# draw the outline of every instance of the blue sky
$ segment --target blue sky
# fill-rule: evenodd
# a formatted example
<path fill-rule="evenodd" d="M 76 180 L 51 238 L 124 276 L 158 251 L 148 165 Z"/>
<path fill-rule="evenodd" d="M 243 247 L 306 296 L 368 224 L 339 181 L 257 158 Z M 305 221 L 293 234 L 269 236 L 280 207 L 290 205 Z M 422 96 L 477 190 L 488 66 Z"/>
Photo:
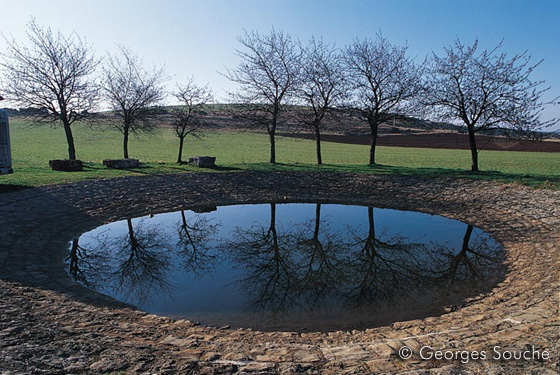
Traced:
<path fill-rule="evenodd" d="M 391 1 L 363 0 L 284 0 L 158 0 L 91 0 L 71 1 L 67 0 L 29 1 L 0 0 L 1 13 L 0 32 L 19 40 L 24 37 L 27 22 L 33 17 L 42 25 L 68 33 L 74 31 L 88 40 L 99 54 L 115 51 L 117 44 L 122 44 L 144 58 L 146 63 L 165 66 L 171 78 L 170 84 L 194 76 L 198 83 L 209 83 L 220 99 L 225 98 L 225 90 L 231 90 L 235 86 L 218 73 L 237 64 L 235 49 L 239 47 L 235 38 L 243 33 L 243 29 L 267 32 L 273 27 L 284 31 L 304 42 L 312 35 L 321 36 L 341 47 L 357 38 L 373 37 L 379 29 L 394 44 L 408 43 L 411 55 L 420 59 L 432 52 L 441 53 L 443 46 L 451 44 L 457 36 L 466 43 L 472 43 L 477 37 L 483 47 L 492 47 L 504 39 L 504 51 L 513 54 L 528 50 L 535 60 L 546 59 L 534 73 L 533 78 L 546 81 L 546 86 L 553 86 L 544 99 L 551 99 L 560 95 L 560 0 L 508 0 L 463 1 L 459 0 L 395 0 Z M 545 118 L 560 117 L 560 105 L 546 110 Z M 0 39 L 0 48 L 4 48 L 5 42 Z"/>

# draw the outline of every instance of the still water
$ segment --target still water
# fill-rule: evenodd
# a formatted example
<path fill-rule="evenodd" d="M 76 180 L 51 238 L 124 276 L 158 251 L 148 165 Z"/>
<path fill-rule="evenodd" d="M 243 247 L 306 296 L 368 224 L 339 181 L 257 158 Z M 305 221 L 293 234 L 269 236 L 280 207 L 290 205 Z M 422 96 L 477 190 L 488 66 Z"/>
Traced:
<path fill-rule="evenodd" d="M 319 204 L 267 204 L 212 207 L 128 219 L 101 226 L 80 236 L 70 246 L 68 265 L 71 276 L 82 284 L 151 313 L 184 318 L 215 326 L 248 327 L 261 330 L 326 331 L 341 329 L 363 329 L 402 320 L 434 316 L 461 306 L 464 300 L 492 288 L 503 276 L 503 251 L 499 244 L 483 231 L 466 224 L 439 216 L 415 212 L 359 206 Z"/>

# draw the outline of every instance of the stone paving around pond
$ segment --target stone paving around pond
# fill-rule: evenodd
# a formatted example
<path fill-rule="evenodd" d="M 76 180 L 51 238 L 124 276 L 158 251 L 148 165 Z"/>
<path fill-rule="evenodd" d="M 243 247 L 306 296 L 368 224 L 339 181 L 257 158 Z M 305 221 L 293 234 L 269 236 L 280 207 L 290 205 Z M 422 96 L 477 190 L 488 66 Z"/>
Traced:
<path fill-rule="evenodd" d="M 558 374 L 559 368 L 560 317 L 560 192 L 480 181 L 406 177 L 331 174 L 240 172 L 219 174 L 188 174 L 101 180 L 0 194 L 0 374 L 238 374 L 445 374 Z M 443 316 L 403 322 L 364 331 L 321 333 L 261 332 L 244 329 L 202 327 L 185 320 L 174 320 L 147 314 L 92 291 L 72 281 L 66 271 L 65 259 L 70 239 L 102 224 L 124 218 L 178 210 L 195 206 L 265 202 L 303 202 L 316 201 L 355 203 L 439 214 L 475 225 L 490 234 L 505 247 L 508 272 L 504 279 L 492 292 L 469 299 Z M 551 358 L 536 360 L 468 360 L 422 360 L 417 354 L 424 345 L 454 353 L 484 351 L 491 359 L 495 345 L 502 352 L 549 351 Z M 407 344 L 414 353 L 410 359 L 400 360 L 397 349 Z"/>

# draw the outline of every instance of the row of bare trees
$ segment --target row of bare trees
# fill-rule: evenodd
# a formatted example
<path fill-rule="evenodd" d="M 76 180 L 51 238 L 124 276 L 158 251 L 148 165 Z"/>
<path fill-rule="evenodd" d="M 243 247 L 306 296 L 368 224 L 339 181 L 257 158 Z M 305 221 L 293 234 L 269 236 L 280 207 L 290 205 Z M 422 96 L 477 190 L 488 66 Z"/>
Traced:
<path fill-rule="evenodd" d="M 310 109 L 303 112 L 301 121 L 316 134 L 317 164 L 322 164 L 320 137 L 324 118 L 338 109 L 346 109 L 363 121 L 371 130 L 371 147 L 369 163 L 375 165 L 375 150 L 379 125 L 398 114 L 409 113 L 412 107 L 410 101 L 421 89 L 421 70 L 406 54 L 406 49 L 393 46 L 379 34 L 375 40 L 356 41 L 341 51 L 320 39 L 312 38 L 305 49 L 288 35 L 273 30 L 270 34 L 248 33 L 237 39 L 245 49 L 237 54 L 243 60 L 237 68 L 228 72 L 227 77 L 239 84 L 240 88 L 233 96 L 235 102 L 242 104 L 247 119 L 265 127 L 269 134 L 271 147 L 270 162 L 275 164 L 275 133 L 283 114 L 287 113 L 291 105 L 300 104 Z"/>
<path fill-rule="evenodd" d="M 540 116 L 545 106 L 554 104 L 559 98 L 546 102 L 540 98 L 549 88 L 542 88 L 543 81 L 531 81 L 530 74 L 542 61 L 531 63 L 531 56 L 525 53 L 509 57 L 500 51 L 501 43 L 496 48 L 479 51 L 478 41 L 467 47 L 457 39 L 453 45 L 445 48 L 443 56 L 435 54 L 418 64 L 407 53 L 407 47 L 391 44 L 380 32 L 372 39 L 355 40 L 341 49 L 314 37 L 305 48 L 299 42 L 283 32 L 273 30 L 268 34 L 249 31 L 237 39 L 243 48 L 236 52 L 242 61 L 236 68 L 228 71 L 226 76 L 240 86 L 232 95 L 234 102 L 241 104 L 244 118 L 256 125 L 266 128 L 270 138 L 270 162 L 275 163 L 275 136 L 278 125 L 289 117 L 288 113 L 293 104 L 306 107 L 302 121 L 316 134 L 317 163 L 322 164 L 320 138 L 323 120 L 327 115 L 341 112 L 355 116 L 369 128 L 371 136 L 369 165 L 375 164 L 375 152 L 379 126 L 400 115 L 422 115 L 467 126 L 472 156 L 472 171 L 478 171 L 478 153 L 475 134 L 485 129 L 503 128 L 522 134 L 537 131 L 557 123 L 558 119 L 541 121 Z"/>
<path fill-rule="evenodd" d="M 161 111 L 159 106 L 165 98 L 167 93 L 163 86 L 166 79 L 163 68 L 145 69 L 141 60 L 129 50 L 122 48 L 120 56 L 108 56 L 106 63 L 103 68 L 103 82 L 102 89 L 113 113 L 117 115 L 118 121 L 110 121 L 123 135 L 123 152 L 124 158 L 129 158 L 128 143 L 130 135 L 155 130 L 161 121 Z M 207 104 L 213 101 L 213 91 L 207 86 L 196 85 L 192 77 L 183 84 L 177 84 L 175 90 L 171 94 L 180 104 L 171 110 L 172 117 L 171 124 L 175 134 L 179 139 L 179 147 L 177 163 L 183 163 L 182 158 L 185 138 L 189 136 L 200 137 Z"/>
<path fill-rule="evenodd" d="M 407 46 L 392 45 L 380 32 L 372 39 L 356 40 L 341 49 L 320 39 L 312 38 L 306 47 L 289 35 L 273 29 L 270 33 L 247 32 L 237 39 L 242 47 L 236 52 L 241 61 L 237 67 L 225 71 L 224 75 L 239 86 L 230 96 L 234 115 L 257 127 L 267 130 L 270 141 L 270 163 L 276 163 L 276 134 L 278 127 L 290 118 L 289 111 L 297 107 L 298 121 L 316 134 L 317 163 L 322 165 L 321 136 L 325 117 L 337 114 L 354 116 L 369 128 L 371 136 L 369 164 L 374 165 L 379 126 L 400 115 L 421 115 L 465 125 L 468 130 L 472 156 L 472 171 L 478 171 L 478 153 L 475 134 L 481 130 L 500 127 L 522 133 L 539 130 L 557 123 L 558 119 L 541 121 L 540 115 L 544 108 L 558 100 L 544 102 L 541 97 L 549 88 L 542 88 L 543 81 L 531 81 L 530 74 L 541 62 L 531 63 L 531 56 L 525 53 L 509 57 L 500 51 L 501 44 L 494 49 L 479 51 L 478 42 L 467 47 L 458 40 L 440 56 L 434 53 L 420 64 L 407 55 Z M 158 124 L 158 107 L 167 96 L 164 86 L 166 78 L 163 68 L 146 69 L 142 60 L 125 48 L 120 48 L 120 53 L 101 60 L 95 57 L 90 46 L 75 34 L 67 36 L 40 27 L 32 20 L 28 32 L 28 44 L 22 46 L 15 41 L 7 41 L 8 48 L 0 63 L 5 73 L 2 88 L 8 98 L 22 107 L 37 108 L 43 119 L 61 124 L 65 132 L 70 160 L 77 158 L 71 126 L 76 122 L 97 115 L 100 102 L 107 104 L 110 111 L 109 121 L 123 134 L 123 156 L 129 158 L 128 141 L 132 134 L 153 130 Z M 182 163 L 183 146 L 186 136 L 200 136 L 208 104 L 214 100 L 209 86 L 199 86 L 191 79 L 184 84 L 179 84 L 172 94 L 180 105 L 172 110 L 172 124 L 179 141 L 178 163 Z M 99 79 L 95 74 L 100 65 L 102 74 Z"/>
<path fill-rule="evenodd" d="M 4 70 L 2 89 L 11 101 L 22 107 L 37 109 L 40 120 L 62 125 L 66 135 L 69 159 L 76 159 L 76 149 L 71 126 L 79 120 L 100 119 L 100 103 L 104 102 L 110 108 L 110 114 L 104 116 L 103 120 L 118 129 L 123 134 L 123 157 L 129 158 L 128 142 L 131 135 L 154 130 L 158 125 L 158 107 L 167 96 L 164 86 L 166 78 L 163 68 L 146 69 L 142 60 L 128 49 L 121 47 L 117 55 L 109 55 L 103 60 L 96 58 L 90 45 L 76 34 L 65 36 L 59 32 L 55 33 L 49 28 L 42 28 L 31 20 L 28 30 L 28 44 L 20 44 L 15 41 L 7 41 L 8 48 L 0 63 Z M 178 84 L 173 94 L 180 104 L 174 112 L 173 126 L 180 141 L 178 162 L 182 162 L 181 156 L 184 138 L 190 134 L 195 136 L 200 124 L 201 108 L 213 98 L 209 88 L 197 86 L 191 78 L 184 85 Z M 100 67 L 100 76 L 94 75 Z"/>

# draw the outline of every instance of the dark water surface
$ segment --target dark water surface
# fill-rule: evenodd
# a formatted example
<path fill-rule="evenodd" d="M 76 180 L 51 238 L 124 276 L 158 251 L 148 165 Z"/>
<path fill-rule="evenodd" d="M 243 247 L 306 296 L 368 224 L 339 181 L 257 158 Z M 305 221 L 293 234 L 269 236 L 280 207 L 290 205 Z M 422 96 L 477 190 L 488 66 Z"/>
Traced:
<path fill-rule="evenodd" d="M 341 329 L 363 329 L 402 320 L 438 315 L 461 304 L 464 299 L 491 289 L 503 276 L 503 251 L 499 244 L 483 231 L 466 224 L 439 216 L 407 211 L 335 204 L 259 204 L 214 207 L 195 211 L 187 210 L 124 220 L 104 225 L 84 234 L 71 245 L 68 261 L 71 276 L 89 287 L 152 313 L 188 319 L 215 326 L 249 327 L 262 330 L 326 331 Z"/>

